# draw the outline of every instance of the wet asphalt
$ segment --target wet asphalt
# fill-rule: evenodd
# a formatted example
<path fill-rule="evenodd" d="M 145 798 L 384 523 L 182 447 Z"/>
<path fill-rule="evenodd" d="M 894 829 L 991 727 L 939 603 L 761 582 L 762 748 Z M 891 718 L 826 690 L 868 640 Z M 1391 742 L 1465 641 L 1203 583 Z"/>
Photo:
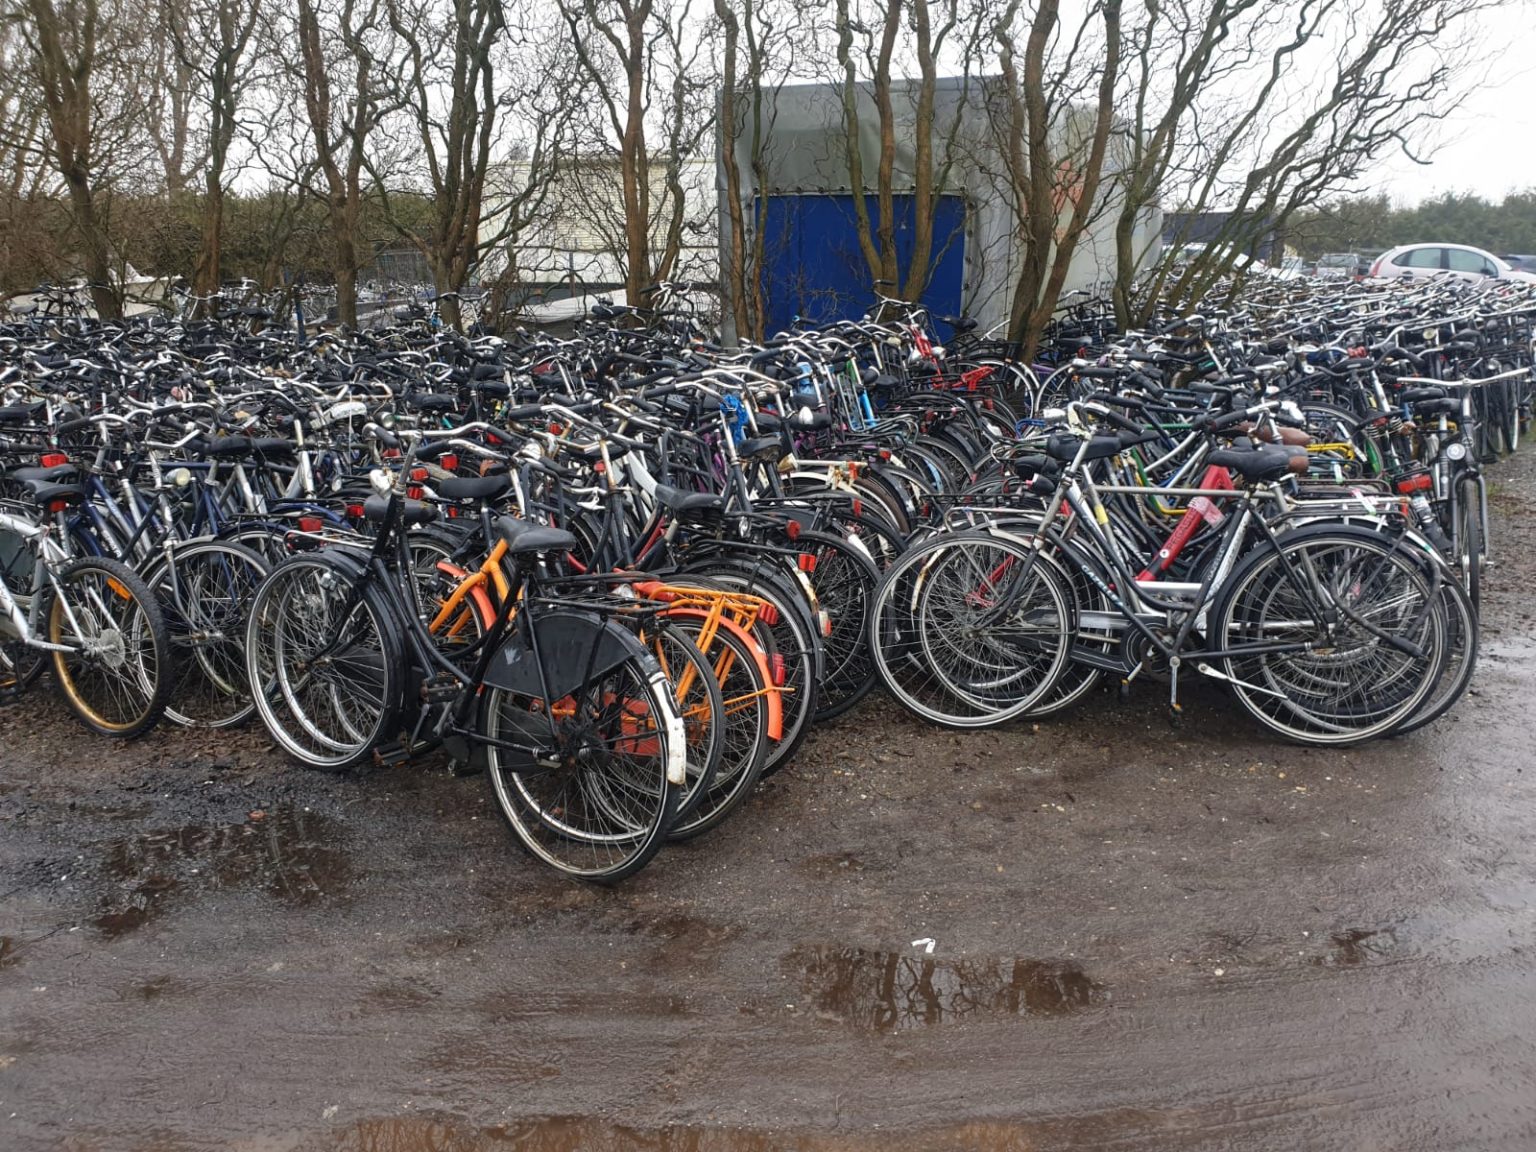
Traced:
<path fill-rule="evenodd" d="M 1357 1152 L 1536 1149 L 1536 491 L 1536 452 L 1494 467 L 1495 558 L 1474 692 L 1425 732 L 1339 753 L 1269 741 L 1216 690 L 1196 687 L 1175 730 L 1154 686 L 1123 702 L 1106 691 L 1063 719 L 964 736 L 926 728 L 880 700 L 827 727 L 723 829 L 677 848 L 616 891 L 551 877 L 515 848 L 480 778 L 452 778 L 436 762 L 327 778 L 286 765 L 257 731 L 211 735 L 165 730 L 125 748 L 83 733 L 45 689 L 0 709 L 0 1150 L 89 1152 L 473 1152 L 636 1149 L 753 1152 L 760 1150 L 1346 1149 Z"/>

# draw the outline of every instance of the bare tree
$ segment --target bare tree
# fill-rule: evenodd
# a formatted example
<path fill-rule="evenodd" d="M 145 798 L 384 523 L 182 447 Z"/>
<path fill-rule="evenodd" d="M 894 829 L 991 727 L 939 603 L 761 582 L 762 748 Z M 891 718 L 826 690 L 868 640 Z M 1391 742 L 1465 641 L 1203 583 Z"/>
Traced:
<path fill-rule="evenodd" d="M 178 0 L 162 0 L 147 36 L 144 73 L 142 79 L 146 125 L 164 173 L 165 191 L 172 197 L 184 192 L 192 183 L 206 156 L 204 133 L 194 119 L 196 75 L 193 67 L 179 52 L 175 31 L 181 13 L 174 7 Z"/>
<path fill-rule="evenodd" d="M 457 294 L 485 250 L 507 244 L 531 221 L 549 190 L 551 174 L 561 153 L 565 134 L 562 100 L 552 97 L 545 70 L 551 58 L 550 36 L 559 26 L 537 28 L 539 15 L 527 0 L 516 3 L 509 23 L 505 0 L 454 0 L 450 8 L 423 0 L 386 0 L 390 25 L 403 47 L 405 86 L 404 108 L 417 149 L 418 169 L 407 178 L 407 190 L 426 194 L 431 205 L 422 228 L 395 215 L 386 191 L 385 208 L 398 230 L 422 252 L 433 275 L 445 322 L 462 326 Z M 517 162 L 497 164 L 515 151 Z"/>
<path fill-rule="evenodd" d="M 400 105 L 400 79 L 388 45 L 380 45 L 388 27 L 382 0 L 341 0 L 335 9 L 320 9 L 320 0 L 297 0 L 296 24 L 304 105 L 315 150 L 315 162 L 328 215 L 339 320 L 350 327 L 357 324 L 357 276 L 362 263 L 359 229 L 364 193 L 363 175 L 376 132 L 384 118 Z"/>
<path fill-rule="evenodd" d="M 1002 151 L 1014 208 L 1018 265 L 1010 306 L 1009 333 L 1031 356 L 1059 299 L 1078 243 L 1095 216 L 1115 112 L 1115 91 L 1119 76 L 1121 7 L 1119 0 L 1106 0 L 1091 6 L 1054 62 L 1050 52 L 1062 29 L 1058 0 L 1041 0 L 1028 17 L 1021 61 L 1018 43 L 1019 0 L 1010 0 L 991 30 L 998 46 L 1001 82 L 993 91 L 1002 112 L 993 122 L 1002 134 Z M 1069 78 L 1097 72 L 1092 104 L 1078 104 Z M 1084 50 L 1095 24 L 1101 25 L 1102 61 L 1091 67 Z"/>
<path fill-rule="evenodd" d="M 114 11 L 99 0 L 25 0 L 18 13 L 18 27 L 28 50 L 29 76 L 36 87 L 46 120 L 48 152 L 66 190 L 73 230 L 97 315 L 112 320 L 121 316 L 121 293 L 113 288 L 114 261 L 101 195 L 104 168 L 103 137 L 112 114 L 98 98 L 104 91 L 110 100 L 112 79 L 119 79 L 126 38 L 124 27 L 113 21 Z"/>
<path fill-rule="evenodd" d="M 210 295 L 219 289 L 226 172 L 230 149 L 236 136 L 240 103 L 251 74 L 247 52 L 260 14 L 260 0 L 160 0 L 180 76 L 194 78 L 196 96 L 206 118 L 207 151 L 202 167 L 203 194 L 200 244 L 193 274 L 193 292 L 199 295 Z M 174 137 L 169 159 L 186 146 Z"/>
<path fill-rule="evenodd" d="M 982 4 L 962 10 L 959 0 L 882 0 L 870 9 L 851 0 L 836 0 L 836 60 L 841 96 L 845 152 L 858 244 L 872 281 L 888 294 L 916 302 L 927 289 L 934 267 L 934 222 L 939 197 L 949 190 L 962 120 L 958 113 L 940 123 L 935 115 L 940 63 L 947 50 L 963 78 L 968 77 L 978 58 L 983 27 Z M 912 200 L 912 248 L 903 269 L 896 244 L 898 182 Z M 877 144 L 873 188 L 865 172 L 863 96 L 874 105 Z M 918 75 L 909 83 L 897 80 L 898 49 L 910 42 Z M 910 130 L 911 172 L 906 178 L 897 175 L 897 136 Z M 876 211 L 872 217 L 862 191 L 873 191 Z"/>
<path fill-rule="evenodd" d="M 652 283 L 672 275 L 679 264 L 690 222 L 688 178 L 684 168 L 697 154 L 706 131 L 713 126 L 713 91 L 696 67 L 705 39 L 690 31 L 691 0 L 560 0 L 584 91 L 594 103 L 589 113 L 576 110 L 583 135 L 577 146 L 582 152 L 566 170 L 572 182 L 601 181 L 616 166 L 618 189 L 616 201 L 597 190 L 588 202 L 608 219 L 593 220 L 598 231 L 611 235 L 630 303 L 639 304 Z M 618 211 L 602 213 L 608 203 Z"/>
<path fill-rule="evenodd" d="M 1160 116 L 1136 118 L 1152 129 L 1136 138 L 1119 232 L 1127 232 L 1126 215 L 1145 208 L 1152 196 L 1178 205 L 1190 219 L 1211 214 L 1220 222 L 1201 237 L 1206 245 L 1192 260 L 1163 259 L 1137 293 L 1130 290 L 1138 265 L 1122 251 L 1114 298 L 1123 323 L 1141 322 L 1156 297 L 1189 308 L 1298 212 L 1353 187 L 1379 157 L 1396 148 L 1412 154 L 1428 129 L 1460 101 L 1481 13 L 1500 4 L 1495 0 L 1299 0 L 1258 6 L 1247 0 L 1207 0 L 1190 36 L 1181 40 L 1147 26 L 1139 33 L 1134 96 L 1138 112 L 1173 79 Z"/>

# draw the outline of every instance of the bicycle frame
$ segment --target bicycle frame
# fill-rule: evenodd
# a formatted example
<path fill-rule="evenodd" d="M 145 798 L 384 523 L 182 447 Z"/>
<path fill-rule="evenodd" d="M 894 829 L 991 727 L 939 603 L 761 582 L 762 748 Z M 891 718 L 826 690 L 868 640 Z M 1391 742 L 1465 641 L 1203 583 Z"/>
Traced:
<path fill-rule="evenodd" d="M 0 575 L 0 614 L 17 641 L 30 648 L 52 652 L 74 652 L 76 647 L 58 644 L 42 639 L 41 614 L 44 598 L 41 594 L 46 582 L 56 584 L 53 574 L 53 567 L 68 562 L 69 556 L 52 538 L 48 528 L 0 511 L 0 530 L 10 531 L 26 540 L 34 553 L 33 583 L 25 609 Z M 61 604 L 77 634 L 82 631 L 66 596 L 56 600 Z"/>

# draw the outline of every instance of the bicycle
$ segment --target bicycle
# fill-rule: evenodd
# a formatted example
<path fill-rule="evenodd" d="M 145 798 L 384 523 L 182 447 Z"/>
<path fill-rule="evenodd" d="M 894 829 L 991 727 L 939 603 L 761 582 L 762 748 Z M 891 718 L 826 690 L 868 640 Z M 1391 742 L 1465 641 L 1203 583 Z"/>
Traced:
<path fill-rule="evenodd" d="M 275 567 L 254 596 L 247 633 L 247 672 L 262 720 L 279 745 L 305 764 L 333 771 L 353 766 L 375 751 L 390 759 L 384 743 L 402 729 L 401 751 L 436 742 L 461 762 L 483 754 L 499 809 L 518 839 L 540 860 L 568 875 L 609 883 L 634 874 L 656 854 L 672 824 L 687 777 L 685 725 L 664 674 L 633 628 L 655 617 L 640 604 L 548 592 L 539 557 L 570 550 L 577 542 L 569 533 L 506 517 L 494 521 L 513 573 L 507 594 L 483 636 L 446 657 L 419 615 L 411 585 L 406 529 L 433 520 L 432 507 L 404 495 L 414 453 L 414 440 L 397 479 L 376 471 L 364 515 L 377 529 L 373 541 L 310 537 L 324 547 L 297 553 Z"/>

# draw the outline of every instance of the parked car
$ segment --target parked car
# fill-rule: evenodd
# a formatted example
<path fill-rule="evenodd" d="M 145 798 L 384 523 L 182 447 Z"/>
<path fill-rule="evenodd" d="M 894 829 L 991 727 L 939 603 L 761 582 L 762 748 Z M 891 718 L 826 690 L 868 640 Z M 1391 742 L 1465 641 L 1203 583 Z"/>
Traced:
<path fill-rule="evenodd" d="M 1536 283 L 1536 273 L 1517 270 L 1505 261 L 1481 249 L 1466 245 L 1429 243 L 1405 245 L 1390 249 L 1375 261 L 1370 270 L 1372 278 L 1427 278 L 1444 274 L 1467 280 L 1494 278 Z"/>
<path fill-rule="evenodd" d="M 1369 264 L 1364 257 L 1354 252 L 1327 253 L 1320 257 L 1314 269 L 1314 275 L 1323 278 L 1358 277 L 1364 275 Z"/>

